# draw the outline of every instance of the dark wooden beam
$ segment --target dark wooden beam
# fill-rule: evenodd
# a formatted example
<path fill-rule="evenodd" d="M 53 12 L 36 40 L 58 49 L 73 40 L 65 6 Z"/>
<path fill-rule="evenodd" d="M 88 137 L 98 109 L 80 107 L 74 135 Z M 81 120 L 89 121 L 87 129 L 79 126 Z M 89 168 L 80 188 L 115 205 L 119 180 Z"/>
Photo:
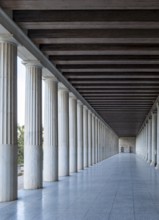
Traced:
<path fill-rule="evenodd" d="M 30 9 L 32 10 L 14 10 L 13 17 L 13 19 L 17 22 L 70 22 L 104 22 L 102 21 L 109 22 L 141 22 L 158 22 L 159 20 L 159 8 L 156 8 L 156 10 L 142 10 L 129 10 L 102 10 L 105 9 L 99 10 L 90 10 L 92 3 L 89 6 L 89 10 L 77 10 L 69 10 L 69 8 L 66 10 L 33 10 L 33 8 Z M 33 3 L 29 1 L 28 2 L 32 5 L 34 4 Z M 95 0 L 93 0 L 97 2 L 99 1 Z M 1 3 L 0 3 L 1 6 L 3 4 Z"/>
<path fill-rule="evenodd" d="M 1 0 L 0 4 L 3 8 L 8 9 L 15 9 L 22 10 L 22 9 L 29 10 L 27 9 L 34 10 L 32 9 L 37 10 L 43 9 L 47 10 L 51 9 L 62 10 L 70 9 L 74 10 L 81 9 L 79 10 L 93 9 L 91 10 L 100 9 L 124 9 L 128 10 L 133 9 L 159 9 L 159 4 L 158 0 L 153 0 L 153 2 L 148 0 L 141 1 L 135 0 L 132 1 L 128 0 L 119 1 L 117 0 L 112 1 L 106 0 L 87 0 L 83 1 L 75 0 L 74 1 L 70 0 L 65 1 L 61 0 L 53 0 L 55 1 L 49 0 L 44 0 L 46 1 L 40 0 L 13 0 Z"/>
<path fill-rule="evenodd" d="M 121 61 L 125 60 L 134 61 L 142 60 L 147 61 L 152 61 L 159 60 L 159 55 L 111 55 L 113 56 L 109 55 L 76 55 L 56 55 L 54 56 L 49 56 L 49 58 L 50 60 L 55 62 L 58 61 L 91 61 L 105 60 L 110 61 Z"/>

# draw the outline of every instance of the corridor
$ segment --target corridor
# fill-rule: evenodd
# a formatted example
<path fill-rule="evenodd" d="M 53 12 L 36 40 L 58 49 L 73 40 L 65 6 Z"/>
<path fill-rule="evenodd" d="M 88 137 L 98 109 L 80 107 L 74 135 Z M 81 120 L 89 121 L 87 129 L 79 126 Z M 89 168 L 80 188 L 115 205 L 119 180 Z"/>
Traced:
<path fill-rule="evenodd" d="M 62 177 L 59 182 L 49 183 L 51 184 L 45 183 L 43 189 L 35 190 L 19 190 L 19 200 L 7 203 L 0 203 L 0 219 L 3 220 L 69 220 L 146 220 L 159 220 L 159 174 L 154 167 L 149 166 L 144 160 L 134 154 L 128 154 L 124 153 L 122 154 L 118 154 L 101 162 L 90 168 L 73 175 L 70 177 Z"/>

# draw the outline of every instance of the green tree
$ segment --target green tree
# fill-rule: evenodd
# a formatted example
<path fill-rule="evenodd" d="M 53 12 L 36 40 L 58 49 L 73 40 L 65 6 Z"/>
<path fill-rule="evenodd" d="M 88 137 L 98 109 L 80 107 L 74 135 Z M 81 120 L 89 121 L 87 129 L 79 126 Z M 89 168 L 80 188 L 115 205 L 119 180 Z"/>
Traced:
<path fill-rule="evenodd" d="M 18 126 L 18 164 L 23 164 L 24 162 L 24 126 Z"/>

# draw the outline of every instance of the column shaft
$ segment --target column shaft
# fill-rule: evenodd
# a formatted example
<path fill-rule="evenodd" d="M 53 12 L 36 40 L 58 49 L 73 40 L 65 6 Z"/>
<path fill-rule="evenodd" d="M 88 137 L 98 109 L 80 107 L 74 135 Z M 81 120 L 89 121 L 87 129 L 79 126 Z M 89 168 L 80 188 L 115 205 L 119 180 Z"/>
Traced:
<path fill-rule="evenodd" d="M 148 158 L 148 122 L 146 122 L 146 158 L 145 158 L 147 162 Z"/>
<path fill-rule="evenodd" d="M 80 170 L 84 168 L 83 163 L 83 106 L 81 102 L 79 101 L 78 100 L 77 109 L 77 158 L 78 156 L 77 160 L 78 170 Z"/>
<path fill-rule="evenodd" d="M 95 116 L 95 163 L 97 163 L 98 159 L 97 161 L 98 155 L 98 126 L 97 119 Z"/>
<path fill-rule="evenodd" d="M 88 111 L 86 107 L 87 106 L 83 106 L 83 142 L 84 146 L 83 144 L 84 148 L 84 168 L 88 167 Z"/>
<path fill-rule="evenodd" d="M 94 156 L 95 142 L 95 131 L 94 133 L 95 129 L 94 131 L 95 121 L 94 120 L 94 116 L 92 113 L 92 165 L 96 162 L 94 160 Z"/>
<path fill-rule="evenodd" d="M 49 79 L 45 80 L 45 98 L 44 111 L 45 115 L 44 122 L 44 148 L 43 146 L 44 154 L 44 169 L 43 171 L 44 181 L 57 181 L 58 179 L 58 93 L 57 95 L 58 89 L 58 84 L 56 80 L 57 79 Z"/>
<path fill-rule="evenodd" d="M 68 176 L 69 174 L 69 91 L 68 93 L 67 89 L 59 88 L 58 95 L 58 120 L 59 124 L 58 129 L 58 139 L 59 157 L 58 162 L 59 176 Z"/>
<path fill-rule="evenodd" d="M 42 186 L 42 70 L 41 66 L 39 66 L 33 63 L 27 63 L 26 66 L 26 87 L 25 114 L 25 126 L 24 149 L 24 188 L 27 189 L 34 189 L 41 188 Z"/>
<path fill-rule="evenodd" d="M 157 163 L 156 168 L 159 169 L 159 104 L 157 104 Z"/>
<path fill-rule="evenodd" d="M 88 166 L 91 166 L 92 164 L 92 129 L 91 131 L 92 127 L 92 115 L 90 111 L 88 111 Z"/>
<path fill-rule="evenodd" d="M 0 202 L 15 200 L 17 197 L 17 46 L 10 42 L 0 42 Z"/>
<path fill-rule="evenodd" d="M 151 165 L 154 166 L 156 165 L 156 157 L 157 143 L 157 115 L 155 111 L 153 114 L 152 112 L 152 154 L 151 161 Z"/>
<path fill-rule="evenodd" d="M 70 173 L 75 172 L 77 172 L 77 99 L 72 95 L 70 95 L 69 100 L 69 158 L 69 165 Z"/>
<path fill-rule="evenodd" d="M 148 125 L 148 163 L 151 163 L 151 157 L 152 147 L 151 149 L 152 145 L 152 120 L 153 119 L 149 118 Z"/>

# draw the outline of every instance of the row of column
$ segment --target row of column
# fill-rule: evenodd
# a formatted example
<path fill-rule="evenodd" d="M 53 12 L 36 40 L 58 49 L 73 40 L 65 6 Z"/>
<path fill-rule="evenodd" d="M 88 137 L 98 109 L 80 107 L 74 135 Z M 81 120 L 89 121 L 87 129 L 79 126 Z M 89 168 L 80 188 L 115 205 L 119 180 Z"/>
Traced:
<path fill-rule="evenodd" d="M 25 110 L 25 126 L 24 149 L 24 189 L 35 189 L 42 188 L 43 181 L 57 181 L 60 176 L 67 176 L 71 173 L 76 172 L 97 163 L 110 155 L 106 150 L 107 147 L 112 149 L 112 154 L 117 153 L 117 138 L 109 128 L 99 119 L 84 105 L 60 83 L 53 77 L 49 78 L 45 80 L 45 95 L 44 106 L 45 110 L 44 127 L 44 144 L 42 137 L 42 65 L 37 61 L 25 61 L 26 71 L 26 87 Z M 17 45 L 7 39 L 1 39 L 0 44 L 0 202 L 15 200 L 17 197 Z M 110 133 L 112 139 L 107 146 L 109 137 Z"/>
<path fill-rule="evenodd" d="M 159 168 L 159 106 L 157 103 L 156 109 L 151 114 L 151 115 L 145 123 L 138 136 L 137 135 L 136 144 L 136 153 L 142 157 L 151 165 L 157 167 L 155 168 Z"/>

